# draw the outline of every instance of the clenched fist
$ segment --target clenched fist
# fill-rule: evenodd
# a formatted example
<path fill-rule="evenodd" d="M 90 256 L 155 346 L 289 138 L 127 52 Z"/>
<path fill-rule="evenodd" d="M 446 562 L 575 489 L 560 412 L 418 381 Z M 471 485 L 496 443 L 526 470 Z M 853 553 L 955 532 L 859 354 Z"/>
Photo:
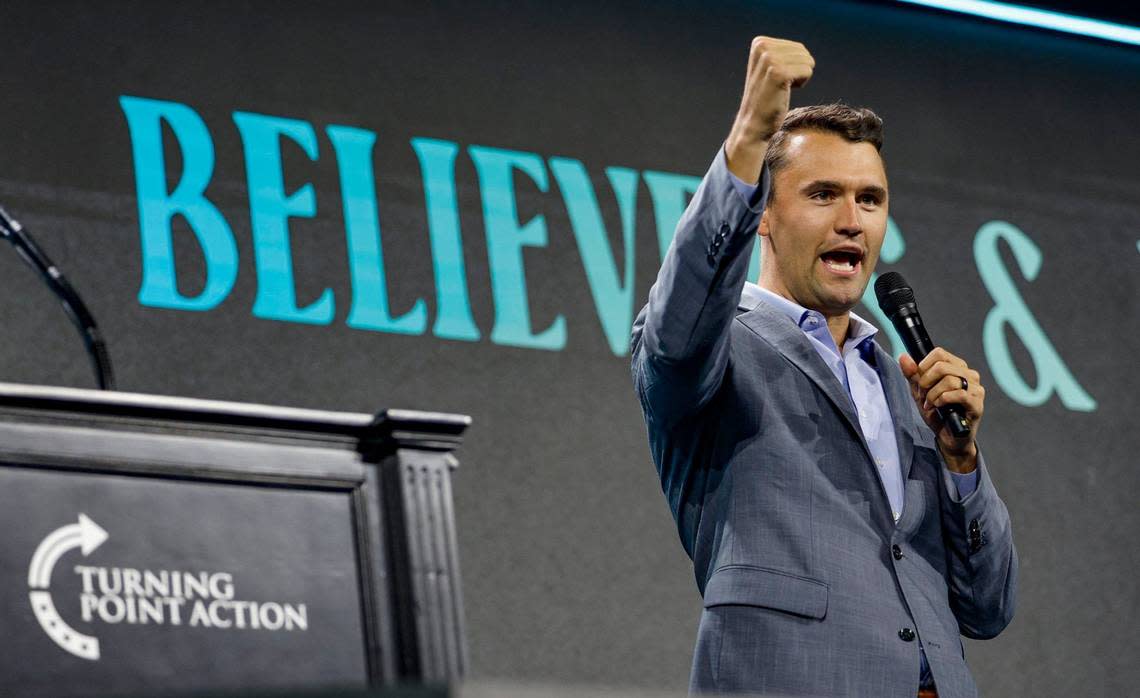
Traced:
<path fill-rule="evenodd" d="M 738 177 L 746 182 L 758 182 L 768 141 L 780 126 L 790 106 L 790 92 L 793 87 L 801 87 L 811 78 L 815 62 L 805 46 L 799 42 L 767 37 L 757 37 L 752 41 L 746 78 L 740 107 L 726 143 L 726 152 L 729 169 Z"/>

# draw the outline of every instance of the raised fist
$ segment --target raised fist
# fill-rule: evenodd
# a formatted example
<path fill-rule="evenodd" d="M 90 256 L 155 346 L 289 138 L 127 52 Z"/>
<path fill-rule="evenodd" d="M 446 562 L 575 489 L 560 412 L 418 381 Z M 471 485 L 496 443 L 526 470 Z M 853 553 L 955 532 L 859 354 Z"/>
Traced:
<path fill-rule="evenodd" d="M 761 36 L 752 40 L 746 78 L 740 107 L 726 144 L 729 167 L 737 176 L 748 182 L 758 181 L 768 141 L 780 126 L 790 106 L 790 92 L 793 87 L 801 87 L 811 78 L 815 61 L 804 45 L 798 42 Z"/>

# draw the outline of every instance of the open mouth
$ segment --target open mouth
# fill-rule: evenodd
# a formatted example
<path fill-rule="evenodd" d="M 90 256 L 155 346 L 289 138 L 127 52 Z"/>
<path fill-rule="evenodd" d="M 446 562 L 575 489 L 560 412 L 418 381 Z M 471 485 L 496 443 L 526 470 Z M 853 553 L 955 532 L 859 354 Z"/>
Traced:
<path fill-rule="evenodd" d="M 861 252 L 849 250 L 832 250 L 821 255 L 820 257 L 825 266 L 830 270 L 836 273 L 846 275 L 852 275 L 857 272 L 861 263 L 863 256 Z"/>

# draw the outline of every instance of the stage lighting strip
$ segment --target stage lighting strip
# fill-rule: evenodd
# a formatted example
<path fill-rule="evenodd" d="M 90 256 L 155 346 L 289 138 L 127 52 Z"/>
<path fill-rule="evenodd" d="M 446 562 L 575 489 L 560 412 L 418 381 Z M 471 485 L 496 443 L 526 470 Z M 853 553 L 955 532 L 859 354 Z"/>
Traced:
<path fill-rule="evenodd" d="M 1006 22 L 1048 29 L 1140 46 L 1140 28 L 1016 5 L 978 0 L 898 0 L 899 2 L 973 15 Z"/>

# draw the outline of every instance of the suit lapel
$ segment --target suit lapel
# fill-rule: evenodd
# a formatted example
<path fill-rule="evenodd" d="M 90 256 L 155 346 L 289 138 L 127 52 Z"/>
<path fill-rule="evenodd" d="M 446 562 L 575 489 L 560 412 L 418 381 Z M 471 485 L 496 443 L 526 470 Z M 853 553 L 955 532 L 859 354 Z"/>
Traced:
<path fill-rule="evenodd" d="M 777 310 L 762 302 L 737 318 L 775 348 L 820 388 L 840 413 L 861 444 L 869 459 L 873 460 L 870 450 L 859 425 L 852 401 L 843 386 L 820 357 L 803 331 Z"/>
<path fill-rule="evenodd" d="M 900 369 L 896 368 L 894 359 L 875 342 L 875 357 L 881 382 L 893 418 L 903 483 L 907 482 L 913 460 L 915 438 L 913 432 L 915 426 L 913 401 L 908 384 Z"/>

